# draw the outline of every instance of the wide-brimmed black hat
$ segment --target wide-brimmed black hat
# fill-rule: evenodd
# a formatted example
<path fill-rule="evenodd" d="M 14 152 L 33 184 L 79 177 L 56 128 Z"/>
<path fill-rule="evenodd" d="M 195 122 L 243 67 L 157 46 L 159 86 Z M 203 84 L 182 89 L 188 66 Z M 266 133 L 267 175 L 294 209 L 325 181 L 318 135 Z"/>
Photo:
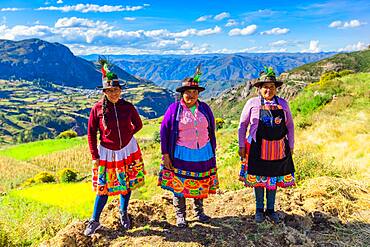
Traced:
<path fill-rule="evenodd" d="M 204 91 L 206 89 L 203 87 L 199 86 L 199 82 L 195 81 L 194 82 L 194 78 L 190 77 L 184 79 L 181 86 L 177 88 L 176 89 L 177 92 L 183 92 L 190 89 L 195 89 L 199 91 L 200 92 Z"/>
<path fill-rule="evenodd" d="M 185 78 L 182 82 L 182 85 L 175 90 L 178 92 L 183 92 L 190 89 L 195 89 L 199 91 L 200 92 L 204 91 L 206 89 L 203 87 L 199 86 L 200 78 L 200 76 L 202 73 L 200 69 L 200 65 L 198 65 L 196 69 L 196 71 L 194 77 L 189 77 Z"/>
<path fill-rule="evenodd" d="M 283 82 L 276 79 L 276 77 L 275 73 L 272 68 L 272 67 L 267 68 L 266 66 L 265 69 L 265 70 L 260 72 L 259 78 L 251 85 L 255 87 L 260 87 L 265 83 L 274 83 L 276 87 L 280 87 L 283 83 Z"/>
<path fill-rule="evenodd" d="M 110 71 L 110 67 L 112 66 L 108 61 L 108 60 L 103 57 L 99 57 L 98 62 L 99 63 L 101 67 L 102 77 L 102 86 L 98 86 L 95 88 L 100 89 L 106 89 L 116 87 L 121 87 L 124 85 L 119 83 L 121 82 L 121 81 L 116 74 Z"/>

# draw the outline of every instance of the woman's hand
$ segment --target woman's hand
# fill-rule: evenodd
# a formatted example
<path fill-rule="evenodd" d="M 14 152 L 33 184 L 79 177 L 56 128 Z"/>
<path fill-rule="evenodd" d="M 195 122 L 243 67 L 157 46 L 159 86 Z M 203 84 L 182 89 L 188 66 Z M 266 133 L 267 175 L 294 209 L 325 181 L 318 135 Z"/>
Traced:
<path fill-rule="evenodd" d="M 241 159 L 245 159 L 246 157 L 246 148 L 244 147 L 239 147 L 239 151 L 238 152 Z"/>
<path fill-rule="evenodd" d="M 94 167 L 98 167 L 99 165 L 99 161 L 101 160 L 97 159 L 96 160 L 92 160 L 92 166 Z"/>
<path fill-rule="evenodd" d="M 166 168 L 170 170 L 173 170 L 174 167 L 173 166 L 171 160 L 169 156 L 169 154 L 164 154 L 163 157 L 163 163 L 165 167 Z"/>

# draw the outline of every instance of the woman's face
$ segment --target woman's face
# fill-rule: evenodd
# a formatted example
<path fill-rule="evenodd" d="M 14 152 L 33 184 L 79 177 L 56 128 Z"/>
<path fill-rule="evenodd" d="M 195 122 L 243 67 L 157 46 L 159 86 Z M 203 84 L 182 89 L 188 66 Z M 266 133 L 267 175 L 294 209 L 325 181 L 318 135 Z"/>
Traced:
<path fill-rule="evenodd" d="M 114 103 L 119 102 L 117 101 L 121 98 L 120 97 L 122 91 L 120 87 L 114 87 L 112 88 L 108 88 L 103 90 L 104 95 L 107 97 L 110 102 Z"/>
<path fill-rule="evenodd" d="M 188 107 L 195 105 L 198 99 L 198 94 L 199 94 L 198 90 L 194 89 L 188 89 L 183 92 L 183 99 L 185 103 Z"/>
<path fill-rule="evenodd" d="M 275 83 L 269 82 L 263 84 L 260 89 L 260 92 L 263 98 L 267 100 L 272 100 L 272 99 L 276 94 L 276 88 Z"/>

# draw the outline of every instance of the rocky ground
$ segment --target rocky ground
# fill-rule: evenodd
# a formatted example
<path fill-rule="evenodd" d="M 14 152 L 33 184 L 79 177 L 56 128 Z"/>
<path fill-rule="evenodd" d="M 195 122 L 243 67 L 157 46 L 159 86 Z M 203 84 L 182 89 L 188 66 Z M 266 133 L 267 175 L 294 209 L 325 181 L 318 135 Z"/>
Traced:
<path fill-rule="evenodd" d="M 368 187 L 345 180 L 331 178 L 318 186 L 319 180 L 314 180 L 304 188 L 287 189 L 278 191 L 277 202 L 277 209 L 282 222 L 276 225 L 266 221 L 260 224 L 254 223 L 254 199 L 251 188 L 237 191 L 224 192 L 211 197 L 205 201 L 205 211 L 214 218 L 209 224 L 203 224 L 193 220 L 192 207 L 192 200 L 187 200 L 189 227 L 185 229 L 176 229 L 174 211 L 172 205 L 171 195 L 167 194 L 158 197 L 149 202 L 132 200 L 129 207 L 130 214 L 133 224 L 133 228 L 126 232 L 122 230 L 119 221 L 118 200 L 116 199 L 105 208 L 102 214 L 101 221 L 103 228 L 99 230 L 91 237 L 85 237 L 83 233 L 88 220 L 73 222 L 51 239 L 42 243 L 41 246 L 161 246 L 369 246 L 370 240 L 370 204 Z"/>

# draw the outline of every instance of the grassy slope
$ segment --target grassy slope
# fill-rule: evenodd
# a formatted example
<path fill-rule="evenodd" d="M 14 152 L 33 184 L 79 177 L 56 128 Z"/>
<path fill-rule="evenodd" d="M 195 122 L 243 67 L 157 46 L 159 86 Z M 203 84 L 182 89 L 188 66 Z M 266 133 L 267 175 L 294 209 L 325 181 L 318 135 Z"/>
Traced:
<path fill-rule="evenodd" d="M 0 150 L 0 156 L 10 157 L 19 160 L 28 160 L 34 157 L 47 154 L 58 151 L 68 149 L 74 146 L 81 145 L 86 145 L 86 138 L 77 137 L 79 138 L 67 139 L 51 139 L 28 143 L 18 145 L 9 147 L 3 150 Z"/>
<path fill-rule="evenodd" d="M 305 126 L 296 128 L 296 151 L 294 157 L 297 169 L 297 176 L 299 184 L 304 187 L 313 187 L 310 179 L 320 176 L 326 176 L 357 179 L 362 181 L 369 187 L 368 177 L 370 173 L 370 151 L 368 145 L 362 145 L 370 142 L 370 136 L 367 126 L 370 116 L 369 88 L 370 74 L 356 74 L 340 78 L 341 89 L 336 99 L 323 106 L 314 109 L 302 118 L 299 111 L 295 118 L 296 122 L 305 121 Z M 93 194 L 90 198 L 87 184 L 65 185 L 54 184 L 52 185 L 43 185 L 26 189 L 19 192 L 12 192 L 0 204 L 4 205 L 4 201 L 9 204 L 0 213 L 0 219 L 6 219 L 12 204 L 25 200 L 31 208 L 40 205 L 53 209 L 56 215 L 63 211 L 68 215 L 76 217 L 84 217 L 91 212 Z M 243 187 L 241 183 L 237 181 L 239 165 L 237 154 L 237 132 L 235 128 L 221 130 L 217 132 L 218 144 L 217 154 L 219 171 L 219 177 L 222 190 L 236 190 Z M 144 160 L 148 173 L 146 186 L 134 192 L 133 198 L 149 199 L 154 195 L 162 193 L 156 185 L 156 177 L 160 160 L 159 144 L 147 140 L 151 137 L 154 130 L 158 130 L 158 123 L 154 124 L 146 124 L 142 132 L 144 135 L 140 137 Z M 321 84 L 314 84 L 301 93 L 291 104 L 294 105 L 313 91 L 323 94 L 330 93 L 339 86 L 337 79 Z M 13 220 L 17 223 L 19 235 L 27 226 L 20 216 L 15 216 Z M 34 218 L 42 218 L 45 212 L 36 210 Z M 74 197 L 71 204 L 59 197 Z M 87 150 L 79 149 L 75 155 L 80 156 Z M 32 241 L 43 238 L 43 235 L 32 236 Z M 53 223 L 47 229 L 60 226 Z M 86 191 L 86 196 L 77 196 Z M 61 152 L 56 152 L 49 155 L 57 155 Z M 47 196 L 55 193 L 59 196 Z M 38 228 L 43 226 L 39 221 Z M 87 165 L 84 170 L 90 170 Z M 24 210 L 18 204 L 19 210 Z M 81 191 L 75 193 L 76 189 Z"/>

